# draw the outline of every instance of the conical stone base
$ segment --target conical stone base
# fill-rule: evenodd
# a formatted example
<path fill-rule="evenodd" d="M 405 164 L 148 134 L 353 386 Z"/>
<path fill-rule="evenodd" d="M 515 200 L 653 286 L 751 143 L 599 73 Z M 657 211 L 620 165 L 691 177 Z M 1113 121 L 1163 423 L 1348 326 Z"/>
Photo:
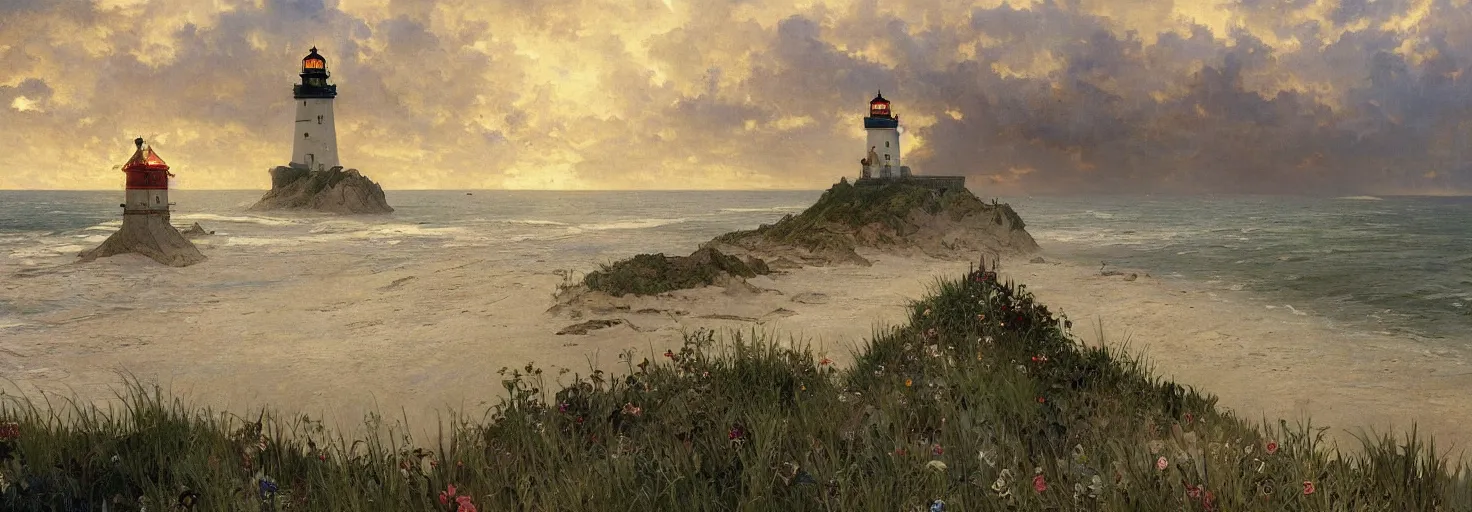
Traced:
<path fill-rule="evenodd" d="M 138 253 L 168 266 L 181 267 L 197 264 L 207 259 L 198 249 L 161 215 L 125 215 L 122 227 L 95 249 L 81 253 L 79 262 L 89 262 L 98 258 L 127 253 Z"/>

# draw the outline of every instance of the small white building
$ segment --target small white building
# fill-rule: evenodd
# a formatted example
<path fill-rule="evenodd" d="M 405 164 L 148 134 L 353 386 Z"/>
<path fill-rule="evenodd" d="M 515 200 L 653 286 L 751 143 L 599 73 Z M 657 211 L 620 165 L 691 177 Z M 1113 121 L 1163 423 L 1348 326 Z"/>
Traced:
<path fill-rule="evenodd" d="M 890 107 L 890 102 L 883 97 L 881 92 L 869 103 L 869 114 L 863 119 L 867 137 L 866 157 L 860 161 L 863 167 L 861 177 L 886 179 L 908 177 L 909 169 L 902 165 L 900 143 L 900 128 L 898 116 L 894 115 Z"/>
<path fill-rule="evenodd" d="M 314 46 L 303 60 L 301 75 L 302 82 L 294 86 L 294 97 L 296 101 L 294 140 L 291 166 L 312 170 L 326 170 L 340 166 L 333 110 L 333 100 L 337 94 L 336 86 L 326 82 L 329 76 L 325 59 L 318 52 Z"/>

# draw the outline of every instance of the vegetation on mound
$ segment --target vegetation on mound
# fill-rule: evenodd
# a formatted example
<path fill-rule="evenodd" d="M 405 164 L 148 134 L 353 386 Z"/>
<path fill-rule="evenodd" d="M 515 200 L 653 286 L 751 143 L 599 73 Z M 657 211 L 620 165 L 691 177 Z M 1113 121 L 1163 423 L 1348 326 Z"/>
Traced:
<path fill-rule="evenodd" d="M 763 260 L 753 257 L 745 261 L 738 257 L 726 254 L 712 248 L 702 248 L 687 256 L 666 256 L 662 254 L 642 254 L 611 264 L 602 265 L 600 270 L 587 273 L 582 282 L 587 288 L 617 296 L 629 294 L 642 295 L 652 295 L 680 289 L 696 288 L 715 284 L 724 276 L 734 276 L 748 278 L 770 273 L 770 269 Z"/>
<path fill-rule="evenodd" d="M 775 224 L 762 226 L 754 230 L 736 231 L 719 236 L 713 241 L 721 243 L 738 244 L 754 237 L 806 248 L 812 250 L 842 248 L 852 248 L 853 242 L 845 234 L 862 227 L 877 224 L 886 226 L 903 235 L 913 212 L 922 212 L 932 215 L 944 214 L 957 221 L 972 215 L 992 213 L 999 225 L 1005 218 L 1015 230 L 1026 227 L 1022 220 L 1010 206 L 984 203 L 967 189 L 948 190 L 943 193 L 918 185 L 900 182 L 878 186 L 856 186 L 845 181 L 832 186 L 811 206 L 796 216 L 788 215 Z"/>
<path fill-rule="evenodd" d="M 0 510 L 94 509 L 105 500 L 113 510 L 166 509 L 205 510 L 842 510 L 846 511 L 1163 510 L 1468 510 L 1472 505 L 1472 481 L 1412 434 L 1400 445 L 1389 437 L 1365 440 L 1363 453 L 1349 454 L 1319 446 L 1323 430 L 1279 424 L 1256 427 L 1216 408 L 1215 399 L 1150 376 L 1142 363 L 1113 350 L 1083 346 L 1021 286 L 998 283 L 993 272 L 975 272 L 960 280 L 940 282 L 931 296 L 912 304 L 909 324 L 875 336 L 845 371 L 809 352 L 759 340 L 718 343 L 708 331 L 689 335 L 682 349 L 640 360 L 626 352 L 627 375 L 546 375 L 532 365 L 503 373 L 508 396 L 478 423 L 457 418 L 432 452 L 415 447 L 413 440 L 371 416 L 368 439 L 350 440 L 302 420 L 284 421 L 269 415 L 246 421 L 194 410 L 138 385 L 130 389 L 127 415 L 113 415 L 78 405 L 69 416 L 53 415 L 13 396 L 0 409 Z"/>

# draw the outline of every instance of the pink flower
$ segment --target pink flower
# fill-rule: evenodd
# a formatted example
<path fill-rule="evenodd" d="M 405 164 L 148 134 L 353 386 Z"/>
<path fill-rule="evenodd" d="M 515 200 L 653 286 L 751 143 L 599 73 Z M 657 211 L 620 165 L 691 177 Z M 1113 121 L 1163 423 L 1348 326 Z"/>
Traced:
<path fill-rule="evenodd" d="M 932 447 L 932 453 L 937 456 L 942 455 L 944 451 L 941 445 L 935 443 Z"/>
<path fill-rule="evenodd" d="M 831 364 L 832 362 L 829 358 L 825 357 L 820 360 L 818 364 L 821 366 L 825 366 Z"/>
<path fill-rule="evenodd" d="M 451 499 L 455 498 L 457 492 L 456 487 L 452 484 L 448 484 L 446 491 L 440 492 L 439 499 L 442 505 L 448 505 Z"/>
<path fill-rule="evenodd" d="M 1044 475 L 1040 474 L 1034 476 L 1033 483 L 1033 487 L 1036 493 L 1041 493 L 1047 490 L 1047 486 Z"/>
<path fill-rule="evenodd" d="M 1202 493 L 1202 489 L 1196 485 L 1186 484 L 1187 492 L 1189 497 L 1193 499 L 1197 499 L 1201 497 Z"/>
<path fill-rule="evenodd" d="M 1275 454 L 1279 447 L 1275 441 L 1269 441 L 1266 445 L 1266 450 L 1268 454 Z"/>
<path fill-rule="evenodd" d="M 1160 456 L 1156 462 L 1156 466 L 1158 470 L 1165 470 L 1169 465 L 1168 461 L 1164 456 Z"/>
<path fill-rule="evenodd" d="M 1313 494 L 1316 490 L 1315 485 L 1310 481 L 1304 481 L 1303 484 L 1304 489 L 1303 492 L 1304 495 L 1309 495 Z"/>
<path fill-rule="evenodd" d="M 457 507 L 456 512 L 477 512 L 476 506 L 474 505 L 470 496 L 459 496 L 456 501 Z"/>

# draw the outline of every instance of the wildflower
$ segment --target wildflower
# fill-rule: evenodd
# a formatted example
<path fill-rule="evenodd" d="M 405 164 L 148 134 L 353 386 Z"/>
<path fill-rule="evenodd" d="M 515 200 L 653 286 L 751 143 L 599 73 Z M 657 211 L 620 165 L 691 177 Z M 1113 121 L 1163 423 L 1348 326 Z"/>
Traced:
<path fill-rule="evenodd" d="M 1162 471 L 1166 469 L 1169 464 L 1168 460 L 1164 456 L 1160 456 L 1156 461 L 1156 465 L 1157 469 Z"/>
<path fill-rule="evenodd" d="M 672 350 L 667 350 L 664 354 L 665 357 L 672 359 L 674 359 L 675 355 Z"/>
<path fill-rule="evenodd" d="M 989 452 L 985 450 L 980 450 L 978 453 L 978 459 L 982 462 L 986 464 L 990 467 L 995 467 L 996 465 L 995 455 L 994 452 Z"/>
<path fill-rule="evenodd" d="M 1316 490 L 1314 483 L 1310 481 L 1303 481 L 1303 495 L 1309 495 L 1313 494 Z"/>
<path fill-rule="evenodd" d="M 911 387 L 913 385 L 913 381 L 912 380 L 907 378 L 905 382 L 905 386 L 907 387 Z"/>
<path fill-rule="evenodd" d="M 563 413 L 567 412 L 569 405 L 568 403 L 564 402 L 558 404 L 558 408 L 559 412 L 563 412 Z"/>
<path fill-rule="evenodd" d="M 258 489 L 261 499 L 267 499 L 276 494 L 279 490 L 279 486 L 273 481 L 269 477 L 258 479 Z"/>
<path fill-rule="evenodd" d="M 1202 491 L 1201 487 L 1189 484 L 1187 484 L 1186 487 L 1188 496 L 1193 499 L 1199 499 L 1201 496 L 1203 491 Z"/>
<path fill-rule="evenodd" d="M 932 460 L 927 463 L 927 468 L 939 472 L 943 472 L 947 469 L 947 465 L 943 461 L 937 460 Z"/>
<path fill-rule="evenodd" d="M 477 512 L 476 506 L 474 505 L 471 497 L 467 495 L 462 495 L 457 498 L 456 503 L 457 505 L 456 512 Z"/>
<path fill-rule="evenodd" d="M 9 441 L 17 439 L 20 437 L 21 433 L 19 424 L 15 422 L 8 422 L 6 423 L 0 424 L 0 441 Z"/>
<path fill-rule="evenodd" d="M 622 413 L 626 415 L 633 416 L 640 416 L 643 409 L 630 403 L 626 403 L 622 409 Z"/>
<path fill-rule="evenodd" d="M 826 366 L 832 363 L 832 360 L 827 357 L 823 357 L 819 362 L 819 366 Z"/>
<path fill-rule="evenodd" d="M 1047 486 L 1044 475 L 1040 474 L 1036 474 L 1033 479 L 1033 487 L 1036 493 L 1041 493 L 1047 490 Z"/>
<path fill-rule="evenodd" d="M 1185 414 L 1185 420 L 1188 425 L 1192 424 L 1194 419 L 1193 415 L 1189 412 Z"/>
<path fill-rule="evenodd" d="M 1266 444 L 1265 449 L 1269 455 L 1275 454 L 1279 447 L 1275 441 L 1270 441 Z"/>
<path fill-rule="evenodd" d="M 940 444 L 933 444 L 932 449 L 932 454 L 938 456 L 943 454 L 944 450 Z"/>
<path fill-rule="evenodd" d="M 731 427 L 728 433 L 728 439 L 732 441 L 737 441 L 744 440 L 746 436 L 746 433 L 740 425 Z"/>
<path fill-rule="evenodd" d="M 1046 400 L 1045 398 L 1040 396 L 1041 397 L 1037 397 L 1037 402 L 1041 404 L 1046 402 Z"/>

